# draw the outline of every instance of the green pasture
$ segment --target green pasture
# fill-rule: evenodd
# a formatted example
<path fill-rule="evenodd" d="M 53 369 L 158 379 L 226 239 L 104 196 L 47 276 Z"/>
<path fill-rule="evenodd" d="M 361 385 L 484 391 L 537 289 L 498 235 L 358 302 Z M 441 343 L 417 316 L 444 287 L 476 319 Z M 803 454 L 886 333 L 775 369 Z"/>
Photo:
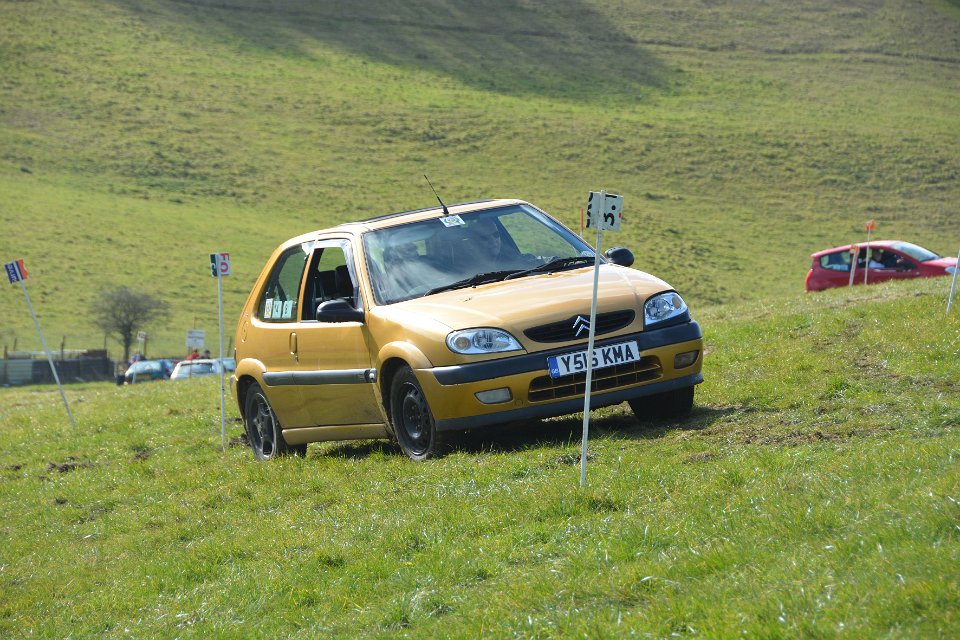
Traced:
<path fill-rule="evenodd" d="M 504 196 L 530 200 L 575 228 L 588 190 L 604 188 L 625 195 L 625 229 L 604 243 L 631 247 L 639 266 L 680 290 L 705 331 L 705 374 L 692 415 L 683 421 L 638 423 L 625 405 L 594 411 L 587 488 L 578 487 L 581 415 L 468 434 L 452 455 L 415 465 L 387 441 L 313 444 L 305 458 L 255 464 L 228 395 L 227 448 L 221 449 L 219 387 L 214 379 L 137 385 L 73 384 L 64 387 L 78 424 L 73 432 L 55 387 L 0 388 L 0 637 L 456 637 L 460 638 L 787 637 L 953 638 L 960 634 L 960 314 L 945 315 L 947 278 L 803 294 L 810 252 L 863 239 L 863 221 L 877 219 L 877 237 L 906 239 L 951 256 L 960 248 L 960 7 L 957 0 L 672 1 L 556 0 L 549 2 L 156 0 L 0 0 L 0 262 L 25 258 L 31 297 L 51 347 L 102 348 L 106 341 L 87 317 L 100 289 L 115 284 L 139 288 L 169 301 L 172 320 L 149 330 L 149 354 L 182 355 L 186 329 L 206 329 L 210 348 L 216 343 L 216 283 L 208 271 L 208 253 L 229 250 L 235 274 L 223 282 L 228 340 L 251 284 L 278 242 L 315 228 L 436 203 L 422 175 L 426 173 L 448 203 Z M 41 349 L 19 287 L 0 285 L 0 343 L 12 351 Z"/>
<path fill-rule="evenodd" d="M 435 203 L 421 175 L 428 174 L 447 202 L 506 196 L 527 198 L 576 228 L 587 190 L 606 188 L 626 195 L 627 228 L 605 241 L 631 247 L 640 266 L 668 280 L 697 307 L 743 301 L 791 299 L 799 294 L 811 251 L 861 239 L 864 220 L 875 217 L 880 237 L 909 239 L 948 255 L 960 249 L 960 100 L 960 11 L 953 3 L 870 0 L 852 5 L 821 0 L 799 3 L 616 2 L 470 3 L 447 0 L 294 3 L 40 0 L 0 4 L 0 256 L 26 258 L 30 288 L 50 342 L 72 348 L 103 346 L 104 338 L 84 316 L 100 290 L 113 283 L 140 287 L 171 302 L 172 321 L 149 329 L 152 353 L 182 354 L 186 328 L 201 328 L 216 336 L 215 286 L 206 267 L 210 251 L 230 251 L 236 273 L 224 284 L 228 335 L 250 286 L 274 246 L 295 234 L 341 222 Z M 22 350 L 40 350 L 19 290 L 4 287 L 0 343 Z"/>
<path fill-rule="evenodd" d="M 221 450 L 217 381 L 153 382 L 128 388 L 96 383 L 66 388 L 79 424 L 73 433 L 54 387 L 5 390 L 0 424 L 0 635 L 7 637 L 523 637 L 797 637 L 949 638 L 960 630 L 960 456 L 957 360 L 960 315 L 944 316 L 945 291 L 930 280 L 832 292 L 780 305 L 747 303 L 703 313 L 708 355 L 694 413 L 684 422 L 637 423 L 625 404 L 593 413 L 587 488 L 579 488 L 580 416 L 472 434 L 448 457 L 416 465 L 387 441 L 311 444 L 306 457 L 259 464 L 240 442 L 241 426 L 230 421 L 226 453 Z"/>

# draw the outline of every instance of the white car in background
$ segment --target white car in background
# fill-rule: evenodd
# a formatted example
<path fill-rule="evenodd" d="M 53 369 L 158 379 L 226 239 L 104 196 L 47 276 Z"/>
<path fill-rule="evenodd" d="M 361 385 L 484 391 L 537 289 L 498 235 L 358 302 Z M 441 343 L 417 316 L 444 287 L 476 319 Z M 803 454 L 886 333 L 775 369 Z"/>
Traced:
<path fill-rule="evenodd" d="M 222 369 L 223 373 L 232 373 L 236 368 L 235 360 L 232 358 L 223 358 L 221 359 L 206 359 L 184 360 L 177 363 L 170 377 L 171 380 L 185 379 L 195 377 L 202 377 L 216 375 L 220 375 Z"/>

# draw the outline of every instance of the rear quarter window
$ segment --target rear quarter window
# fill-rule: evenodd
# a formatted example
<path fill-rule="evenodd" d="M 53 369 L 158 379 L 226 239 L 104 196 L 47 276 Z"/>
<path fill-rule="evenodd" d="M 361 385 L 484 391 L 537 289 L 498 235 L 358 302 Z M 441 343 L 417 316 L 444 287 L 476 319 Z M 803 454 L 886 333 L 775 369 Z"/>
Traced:
<path fill-rule="evenodd" d="M 298 312 L 297 304 L 299 298 L 301 282 L 305 267 L 309 248 L 302 245 L 287 250 L 277 261 L 272 271 L 258 306 L 258 317 L 262 320 L 269 322 L 289 322 L 296 321 Z"/>
<path fill-rule="evenodd" d="M 850 271 L 850 255 L 849 251 L 840 251 L 827 254 L 820 257 L 819 262 L 821 268 L 833 271 Z"/>

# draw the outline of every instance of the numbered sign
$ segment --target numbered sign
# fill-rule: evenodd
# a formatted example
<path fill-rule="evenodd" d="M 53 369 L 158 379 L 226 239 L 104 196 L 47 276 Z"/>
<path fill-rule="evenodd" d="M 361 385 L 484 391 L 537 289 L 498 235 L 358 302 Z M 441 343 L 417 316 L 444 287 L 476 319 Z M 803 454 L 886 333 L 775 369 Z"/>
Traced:
<path fill-rule="evenodd" d="M 623 196 L 601 192 L 595 192 L 591 191 L 588 198 L 586 224 L 587 228 L 615 231 L 620 231 L 623 201 Z"/>
<path fill-rule="evenodd" d="M 211 275 L 214 277 L 222 277 L 231 275 L 231 265 L 228 251 L 219 253 L 210 254 L 211 270 Z"/>
<path fill-rule="evenodd" d="M 18 260 L 5 264 L 5 269 L 10 283 L 14 284 L 21 281 L 26 280 L 28 275 L 25 269 L 23 259 L 18 259 Z"/>
<path fill-rule="evenodd" d="M 186 342 L 186 348 L 191 349 L 195 348 L 198 349 L 203 348 L 205 343 L 205 331 L 193 329 L 187 331 Z"/>

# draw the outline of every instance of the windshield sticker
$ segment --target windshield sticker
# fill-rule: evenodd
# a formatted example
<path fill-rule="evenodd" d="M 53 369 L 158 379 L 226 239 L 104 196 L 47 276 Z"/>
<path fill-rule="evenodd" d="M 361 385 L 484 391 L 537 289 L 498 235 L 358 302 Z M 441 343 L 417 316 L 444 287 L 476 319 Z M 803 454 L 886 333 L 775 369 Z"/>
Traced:
<path fill-rule="evenodd" d="M 272 315 L 274 319 L 278 319 L 282 318 L 282 308 L 283 302 L 276 298 L 273 302 L 273 306 Z"/>
<path fill-rule="evenodd" d="M 450 215 L 441 217 L 440 220 L 444 226 L 448 228 L 458 226 L 464 226 L 464 222 L 459 215 Z"/>
<path fill-rule="evenodd" d="M 267 298 L 265 301 L 265 305 L 263 319 L 272 319 L 273 299 L 271 298 Z"/>
<path fill-rule="evenodd" d="M 283 303 L 282 314 L 282 319 L 288 319 L 292 318 L 293 300 L 288 300 Z"/>

